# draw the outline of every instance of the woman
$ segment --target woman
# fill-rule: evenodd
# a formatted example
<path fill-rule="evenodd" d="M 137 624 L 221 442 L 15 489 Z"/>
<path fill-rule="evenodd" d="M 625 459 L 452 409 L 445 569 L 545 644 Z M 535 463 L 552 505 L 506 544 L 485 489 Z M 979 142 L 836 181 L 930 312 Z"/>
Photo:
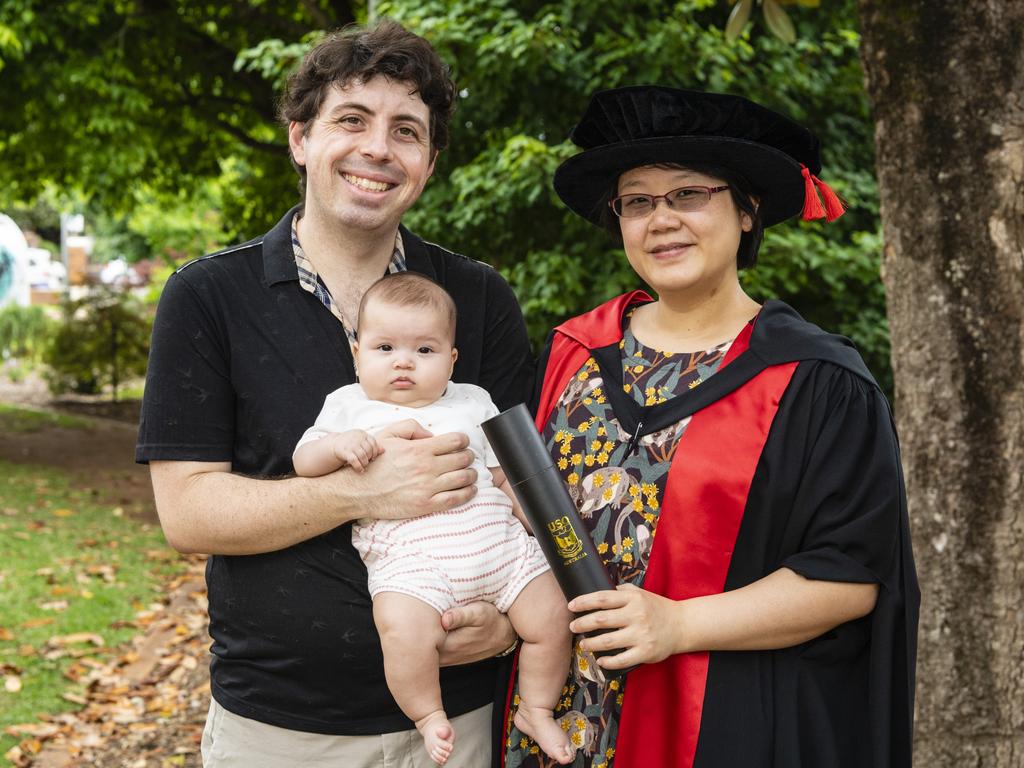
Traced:
<path fill-rule="evenodd" d="M 554 188 L 570 209 L 620 238 L 631 267 L 658 297 L 632 291 L 556 328 L 543 359 L 537 423 L 618 588 L 574 599 L 576 646 L 572 672 L 556 715 L 578 749 L 573 766 L 695 766 L 699 768 L 909 766 L 918 589 L 913 567 L 897 445 L 888 404 L 850 342 L 816 329 L 779 301 L 759 304 L 743 292 L 736 270 L 754 265 L 763 229 L 802 212 L 806 219 L 841 215 L 841 202 L 815 175 L 821 171 L 817 140 L 809 130 L 744 98 L 659 87 L 632 87 L 596 93 L 571 138 L 584 150 L 559 167 Z M 512 693 L 506 751 L 506 768 L 551 764 L 514 726 L 516 696 Z"/>

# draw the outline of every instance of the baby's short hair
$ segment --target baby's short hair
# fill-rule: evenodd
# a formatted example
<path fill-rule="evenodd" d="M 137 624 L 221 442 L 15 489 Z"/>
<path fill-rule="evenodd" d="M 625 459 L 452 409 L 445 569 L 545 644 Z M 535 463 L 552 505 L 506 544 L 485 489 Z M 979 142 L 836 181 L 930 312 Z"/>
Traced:
<path fill-rule="evenodd" d="M 389 274 L 372 284 L 363 295 L 359 307 L 357 319 L 358 328 L 361 328 L 366 307 L 371 299 L 405 307 L 421 307 L 437 311 L 448 322 L 450 339 L 454 345 L 457 317 L 457 310 L 454 301 L 446 290 L 429 278 L 414 272 L 404 271 Z"/>

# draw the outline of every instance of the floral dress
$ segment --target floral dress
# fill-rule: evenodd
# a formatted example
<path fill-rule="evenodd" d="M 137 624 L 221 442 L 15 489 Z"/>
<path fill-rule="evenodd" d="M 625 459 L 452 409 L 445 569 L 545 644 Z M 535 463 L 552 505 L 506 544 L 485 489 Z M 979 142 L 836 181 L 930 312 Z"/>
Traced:
<path fill-rule="evenodd" d="M 542 436 L 613 581 L 642 587 L 674 451 L 690 420 L 688 416 L 675 424 L 641 439 L 630 452 L 630 435 L 620 427 L 605 394 L 598 365 L 591 357 L 574 376 L 560 397 Z M 574 641 L 571 671 L 554 714 L 577 750 L 573 768 L 609 768 L 613 766 L 618 725 L 627 677 L 604 676 L 591 653 L 581 651 L 578 636 Z M 642 405 L 654 405 L 698 385 L 716 372 L 733 341 L 702 352 L 685 353 L 662 352 L 640 344 L 627 327 L 632 310 L 625 317 L 626 326 L 620 346 L 624 377 L 623 389 Z M 506 768 L 547 768 L 556 764 L 510 722 L 519 700 L 516 687 L 513 696 L 506 746 Z"/>

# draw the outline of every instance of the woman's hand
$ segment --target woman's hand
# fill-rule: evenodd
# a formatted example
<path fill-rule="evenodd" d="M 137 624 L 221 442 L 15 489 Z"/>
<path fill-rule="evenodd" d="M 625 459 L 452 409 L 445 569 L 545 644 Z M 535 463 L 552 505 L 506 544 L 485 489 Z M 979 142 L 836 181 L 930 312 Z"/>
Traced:
<path fill-rule="evenodd" d="M 598 658 L 597 663 L 605 669 L 621 669 L 644 663 L 655 663 L 679 651 L 683 635 L 681 603 L 627 584 L 621 584 L 613 591 L 608 590 L 580 596 L 569 603 L 569 609 L 577 613 L 591 612 L 577 618 L 569 625 L 572 632 L 582 634 L 597 630 L 608 630 L 603 634 L 587 638 L 582 641 L 582 648 L 592 652 L 622 649 L 618 654 Z"/>

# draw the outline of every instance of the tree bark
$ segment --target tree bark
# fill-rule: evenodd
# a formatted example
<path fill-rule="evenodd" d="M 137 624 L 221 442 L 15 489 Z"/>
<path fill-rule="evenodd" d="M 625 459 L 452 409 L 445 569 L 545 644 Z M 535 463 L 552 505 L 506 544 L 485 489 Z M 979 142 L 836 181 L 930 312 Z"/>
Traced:
<path fill-rule="evenodd" d="M 891 335 L 897 411 L 922 600 L 918 666 L 915 766 L 1024 767 L 1024 325 L 1024 2 L 1017 0 L 860 0 L 863 63 L 876 126 L 876 155 L 885 246 L 883 265 Z"/>

